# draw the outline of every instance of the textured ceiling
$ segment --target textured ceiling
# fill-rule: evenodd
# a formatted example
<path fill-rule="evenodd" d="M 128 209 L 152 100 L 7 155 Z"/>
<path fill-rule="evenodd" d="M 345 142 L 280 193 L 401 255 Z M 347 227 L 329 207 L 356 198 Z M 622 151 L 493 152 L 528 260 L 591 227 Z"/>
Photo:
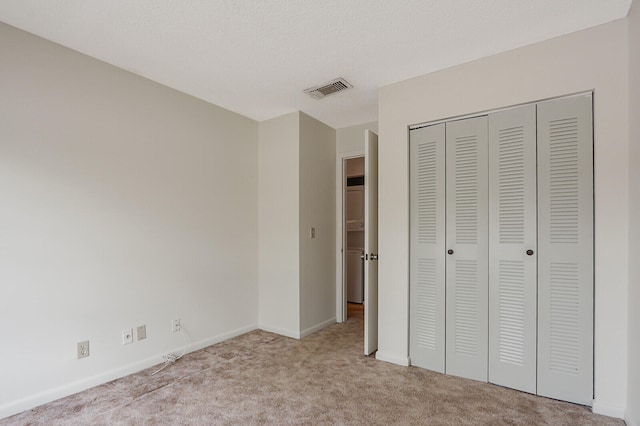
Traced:
<path fill-rule="evenodd" d="M 192 0 L 0 0 L 0 20 L 6 23 L 259 121 L 299 109 L 336 128 L 377 120 L 377 87 L 625 17 L 632 0 Z M 355 88 L 316 101 L 302 92 L 307 88 L 344 76 Z"/>

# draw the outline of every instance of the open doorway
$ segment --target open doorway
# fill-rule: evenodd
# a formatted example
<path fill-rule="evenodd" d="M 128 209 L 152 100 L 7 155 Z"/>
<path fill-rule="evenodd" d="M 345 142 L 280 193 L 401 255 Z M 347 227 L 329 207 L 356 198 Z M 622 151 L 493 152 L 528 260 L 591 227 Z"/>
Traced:
<path fill-rule="evenodd" d="M 336 322 L 346 322 L 349 315 L 349 309 L 359 305 L 364 315 L 364 355 L 372 355 L 378 347 L 378 137 L 370 128 L 377 127 L 377 123 L 367 123 L 337 130 L 336 187 Z M 356 289 L 364 287 L 363 298 L 361 304 L 358 292 L 348 285 L 349 278 L 353 280 Z M 347 197 L 358 200 L 361 204 L 350 205 L 347 213 Z M 350 306 L 348 300 L 358 302 Z M 344 148 L 356 148 L 355 152 Z M 353 316 L 362 316 L 361 311 Z M 358 266 L 349 268 L 349 264 Z M 351 273 L 354 277 L 347 277 Z"/>
<path fill-rule="evenodd" d="M 351 199 L 356 195 L 359 177 L 362 181 L 360 187 L 364 188 L 364 151 L 353 151 L 339 154 L 337 158 L 336 171 L 336 241 L 337 245 L 336 262 L 336 322 L 345 322 L 350 315 L 348 310 L 349 306 L 348 302 L 349 298 L 347 282 L 348 278 L 348 271 L 347 264 L 350 259 L 353 265 L 355 254 L 362 265 L 363 261 L 360 257 L 364 251 L 364 236 L 365 232 L 364 221 L 364 215 L 362 214 L 362 227 L 361 236 L 354 232 L 359 226 L 356 215 L 347 214 L 347 196 Z M 364 292 L 358 306 L 363 308 Z M 352 231 L 348 230 L 348 220 L 351 220 Z M 362 247 L 359 254 L 355 253 L 358 246 Z M 364 271 L 360 272 L 364 285 Z M 347 194 L 347 188 L 352 188 L 351 194 Z M 364 204 L 364 189 L 362 193 L 362 201 Z M 350 178 L 357 178 L 349 181 L 351 185 L 347 185 Z M 363 240 L 358 242 L 358 236 Z M 355 272 L 352 267 L 349 272 Z"/>
<path fill-rule="evenodd" d="M 344 284 L 348 307 L 345 320 L 350 316 L 363 311 L 364 296 L 364 251 L 365 217 L 364 213 L 365 199 L 364 183 L 365 175 L 365 167 L 364 156 L 344 159 L 343 198 L 344 202 L 343 215 L 343 248 Z"/>
<path fill-rule="evenodd" d="M 378 330 L 378 240 L 377 232 L 378 222 L 378 200 L 377 196 L 378 186 L 378 136 L 365 125 L 350 128 L 351 139 L 361 138 L 363 150 L 354 152 L 342 152 L 337 155 L 336 196 L 336 240 L 337 244 L 336 261 L 336 322 L 346 322 L 349 314 L 348 303 L 348 296 L 358 296 L 358 283 L 363 282 L 364 291 L 362 304 L 358 303 L 364 312 L 364 353 L 369 356 L 377 350 Z M 349 271 L 354 275 L 355 288 L 350 295 L 346 294 L 349 289 L 347 282 Z M 357 203 L 347 211 L 347 195 L 351 199 L 357 199 L 363 207 L 358 208 Z M 347 170 L 348 160 L 360 159 Z M 348 269 L 348 263 L 362 265 Z M 350 299 L 357 302 L 361 299 Z"/>

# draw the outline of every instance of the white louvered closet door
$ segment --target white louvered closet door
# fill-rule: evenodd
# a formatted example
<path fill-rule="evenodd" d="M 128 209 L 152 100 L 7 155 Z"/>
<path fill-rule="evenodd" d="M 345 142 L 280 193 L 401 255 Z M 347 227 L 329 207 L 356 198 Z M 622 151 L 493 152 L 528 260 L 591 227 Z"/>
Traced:
<path fill-rule="evenodd" d="M 527 106 L 489 114 L 489 382 L 536 394 L 536 385 L 537 257 L 536 148 L 536 105 Z"/>
<path fill-rule="evenodd" d="M 581 404 L 591 405 L 593 397 L 593 172 L 593 149 L 592 106 L 591 95 L 551 101 L 538 104 L 538 242 L 538 305 L 538 394 Z"/>
<path fill-rule="evenodd" d="M 477 380 L 487 381 L 488 341 L 488 249 L 487 138 L 487 116 L 451 122 L 446 124 L 446 288 L 446 373 Z"/>
<path fill-rule="evenodd" d="M 410 242 L 411 246 L 410 271 L 410 353 L 411 364 L 439 372 L 444 373 L 445 369 L 445 138 L 445 123 L 413 130 L 410 134 Z"/>

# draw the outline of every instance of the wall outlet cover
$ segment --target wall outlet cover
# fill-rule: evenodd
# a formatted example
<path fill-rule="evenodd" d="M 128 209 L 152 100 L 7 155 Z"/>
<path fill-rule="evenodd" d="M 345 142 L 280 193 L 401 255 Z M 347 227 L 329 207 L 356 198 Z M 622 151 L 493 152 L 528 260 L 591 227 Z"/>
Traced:
<path fill-rule="evenodd" d="M 131 329 L 126 329 L 122 331 L 122 344 L 125 345 L 132 343 L 133 343 L 133 329 L 129 328 Z"/>
<path fill-rule="evenodd" d="M 77 347 L 77 358 L 79 359 L 87 357 L 90 355 L 89 348 L 89 342 L 88 340 L 86 341 L 78 342 Z"/>
<path fill-rule="evenodd" d="M 179 318 L 177 319 L 172 320 L 171 324 L 171 328 L 172 332 L 176 332 L 180 331 L 181 327 L 180 319 Z"/>
<path fill-rule="evenodd" d="M 137 327 L 137 340 L 139 341 L 145 339 L 146 339 L 147 335 L 146 334 L 146 325 L 142 325 Z"/>

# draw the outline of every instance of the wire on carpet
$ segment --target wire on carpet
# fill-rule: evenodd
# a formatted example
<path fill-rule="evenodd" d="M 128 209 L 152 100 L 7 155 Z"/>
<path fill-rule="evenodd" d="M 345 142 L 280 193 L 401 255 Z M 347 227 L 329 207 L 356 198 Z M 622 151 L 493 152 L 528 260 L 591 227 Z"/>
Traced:
<path fill-rule="evenodd" d="M 163 357 L 165 360 L 164 364 L 158 369 L 149 374 L 152 376 L 156 374 L 164 369 L 169 365 L 174 363 L 185 355 L 187 348 L 187 338 L 181 326 L 180 331 L 182 335 L 184 342 L 184 346 L 183 350 L 181 354 L 177 356 L 171 353 L 163 355 Z"/>

